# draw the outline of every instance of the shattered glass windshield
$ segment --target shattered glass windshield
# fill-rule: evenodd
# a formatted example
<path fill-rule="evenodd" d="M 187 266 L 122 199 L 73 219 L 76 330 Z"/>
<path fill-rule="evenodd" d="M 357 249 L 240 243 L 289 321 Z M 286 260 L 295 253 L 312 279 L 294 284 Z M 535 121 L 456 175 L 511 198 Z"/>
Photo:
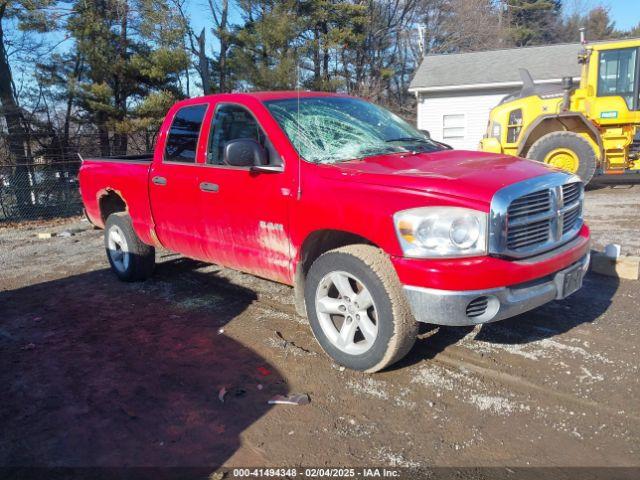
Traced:
<path fill-rule="evenodd" d="M 443 149 L 423 134 L 396 115 L 371 103 L 354 98 L 342 97 L 308 97 L 266 101 L 266 106 L 287 135 L 298 152 L 305 160 L 316 163 L 333 163 L 387 153 L 414 151 L 434 151 Z"/>

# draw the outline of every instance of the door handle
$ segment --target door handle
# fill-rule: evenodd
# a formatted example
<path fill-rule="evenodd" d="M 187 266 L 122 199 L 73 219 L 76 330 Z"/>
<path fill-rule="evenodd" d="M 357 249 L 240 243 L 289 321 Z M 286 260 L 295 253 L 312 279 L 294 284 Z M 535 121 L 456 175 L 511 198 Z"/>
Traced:
<path fill-rule="evenodd" d="M 156 185 L 161 186 L 165 186 L 167 183 L 167 181 L 165 177 L 158 176 L 154 176 L 152 179 L 152 182 Z"/>
<path fill-rule="evenodd" d="M 201 191 L 207 192 L 211 192 L 215 193 L 219 191 L 219 187 L 218 184 L 211 183 L 207 182 L 202 182 L 201 184 L 200 182 L 200 187 Z"/>

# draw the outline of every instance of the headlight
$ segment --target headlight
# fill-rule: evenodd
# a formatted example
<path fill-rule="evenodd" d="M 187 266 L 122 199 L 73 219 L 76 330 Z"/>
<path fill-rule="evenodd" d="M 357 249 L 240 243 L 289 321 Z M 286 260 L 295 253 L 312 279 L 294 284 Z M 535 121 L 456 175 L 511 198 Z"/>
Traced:
<path fill-rule="evenodd" d="M 494 121 L 491 128 L 490 137 L 496 138 L 496 139 L 500 140 L 501 136 L 501 126 L 499 122 Z"/>
<path fill-rule="evenodd" d="M 394 216 L 394 222 L 396 230 L 404 255 L 408 257 L 424 258 L 475 256 L 486 254 L 487 234 L 487 214 L 479 211 L 458 207 L 421 207 L 397 212 Z"/>

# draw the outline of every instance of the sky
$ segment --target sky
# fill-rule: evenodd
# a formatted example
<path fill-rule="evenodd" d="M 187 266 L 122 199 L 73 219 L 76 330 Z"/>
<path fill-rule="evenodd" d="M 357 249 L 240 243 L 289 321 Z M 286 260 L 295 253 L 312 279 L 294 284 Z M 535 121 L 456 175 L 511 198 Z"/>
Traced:
<path fill-rule="evenodd" d="M 610 15 L 615 22 L 618 29 L 627 30 L 637 25 L 640 21 L 640 0 L 610 0 L 602 3 L 610 8 Z"/>

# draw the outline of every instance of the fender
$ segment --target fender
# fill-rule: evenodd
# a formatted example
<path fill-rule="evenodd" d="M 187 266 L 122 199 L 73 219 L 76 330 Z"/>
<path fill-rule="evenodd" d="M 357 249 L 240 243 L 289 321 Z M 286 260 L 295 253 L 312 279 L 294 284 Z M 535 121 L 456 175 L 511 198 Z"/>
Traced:
<path fill-rule="evenodd" d="M 563 122 L 563 120 L 570 119 L 576 119 L 586 127 L 593 136 L 598 147 L 599 151 L 598 152 L 600 159 L 604 158 L 604 148 L 600 133 L 596 127 L 580 112 L 564 112 L 560 113 L 544 115 L 540 116 L 528 126 L 522 135 L 522 137 L 518 144 L 516 155 L 521 157 L 531 135 L 539 125 L 548 120 L 556 120 L 566 128 L 566 131 L 572 131 L 572 129 L 566 126 Z"/>

